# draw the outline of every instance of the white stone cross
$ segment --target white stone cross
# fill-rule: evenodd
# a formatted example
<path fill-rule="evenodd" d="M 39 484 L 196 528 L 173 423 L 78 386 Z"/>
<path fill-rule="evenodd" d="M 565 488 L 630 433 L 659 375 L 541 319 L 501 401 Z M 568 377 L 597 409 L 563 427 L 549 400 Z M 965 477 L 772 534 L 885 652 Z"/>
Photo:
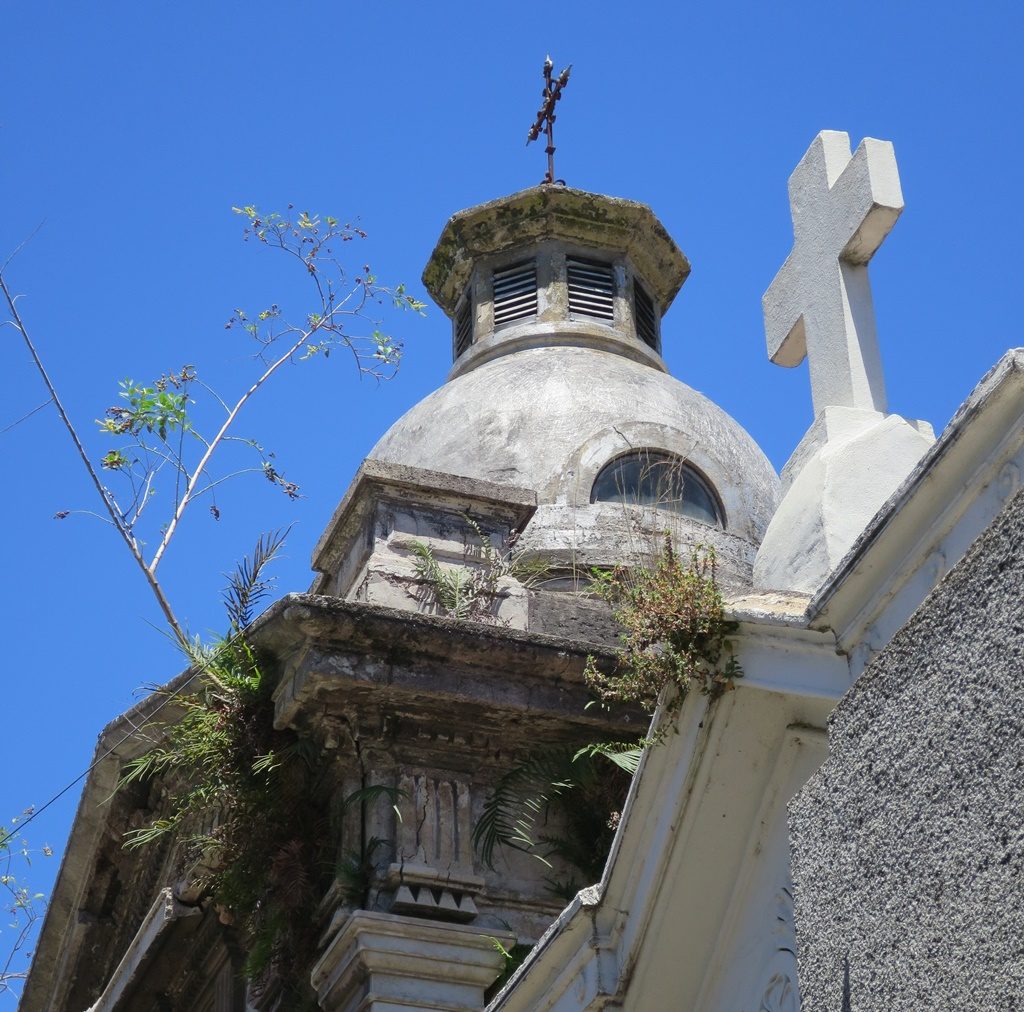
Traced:
<path fill-rule="evenodd" d="M 815 415 L 832 405 L 886 411 L 886 399 L 867 264 L 894 225 L 904 205 L 892 143 L 865 137 L 851 158 L 848 133 L 825 130 L 818 135 L 788 181 L 794 232 L 793 249 L 762 299 L 768 351 L 773 363 L 793 368 L 807 356 Z"/>

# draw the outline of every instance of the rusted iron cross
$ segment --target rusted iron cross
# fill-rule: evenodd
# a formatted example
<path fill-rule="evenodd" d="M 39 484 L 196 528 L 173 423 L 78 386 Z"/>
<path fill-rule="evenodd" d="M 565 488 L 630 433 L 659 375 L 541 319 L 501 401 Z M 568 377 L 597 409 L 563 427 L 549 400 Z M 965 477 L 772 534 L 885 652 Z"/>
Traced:
<path fill-rule="evenodd" d="M 554 178 L 554 156 L 553 127 L 555 120 L 555 106 L 561 97 L 562 91 L 568 82 L 571 70 L 571 65 L 563 70 L 556 80 L 552 80 L 553 63 L 549 55 L 542 66 L 545 84 L 542 94 L 543 102 L 536 119 L 528 134 L 527 145 L 537 139 L 546 123 L 548 170 L 542 184 L 565 183 Z"/>

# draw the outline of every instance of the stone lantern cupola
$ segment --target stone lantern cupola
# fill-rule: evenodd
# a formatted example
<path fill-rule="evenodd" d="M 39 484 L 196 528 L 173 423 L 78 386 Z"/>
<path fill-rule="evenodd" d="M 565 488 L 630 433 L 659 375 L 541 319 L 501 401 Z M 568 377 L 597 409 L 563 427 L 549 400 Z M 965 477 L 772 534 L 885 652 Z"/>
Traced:
<path fill-rule="evenodd" d="M 450 379 L 509 352 L 544 346 L 584 346 L 612 352 L 665 371 L 661 356 L 660 320 L 689 274 L 690 264 L 649 208 L 643 204 L 560 186 L 542 185 L 457 213 L 447 222 L 422 278 L 431 295 L 453 321 L 453 366 Z"/>
<path fill-rule="evenodd" d="M 413 407 L 384 434 L 368 456 L 375 465 L 414 467 L 535 495 L 536 510 L 526 527 L 516 520 L 520 548 L 555 571 L 576 573 L 589 567 L 631 564 L 638 542 L 659 544 L 669 529 L 678 547 L 713 544 L 723 586 L 749 587 L 753 558 L 777 502 L 778 478 L 759 447 L 733 418 L 696 390 L 670 375 L 661 353 L 662 319 L 690 272 L 689 262 L 650 208 L 641 203 L 555 185 L 543 185 L 458 212 L 447 223 L 423 273 L 424 285 L 452 322 L 453 366 L 445 383 Z M 329 581 L 335 568 L 327 556 L 317 566 Z"/>

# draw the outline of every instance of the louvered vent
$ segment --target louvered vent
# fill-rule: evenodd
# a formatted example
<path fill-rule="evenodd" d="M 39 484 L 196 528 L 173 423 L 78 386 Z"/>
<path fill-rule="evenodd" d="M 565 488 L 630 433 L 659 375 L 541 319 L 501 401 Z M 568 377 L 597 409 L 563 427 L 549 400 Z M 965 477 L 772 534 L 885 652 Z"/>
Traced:
<path fill-rule="evenodd" d="M 610 265 L 569 258 L 567 262 L 567 278 L 569 307 L 570 313 L 581 314 L 608 320 L 614 320 L 614 278 L 613 269 Z"/>
<path fill-rule="evenodd" d="M 493 276 L 494 310 L 494 322 L 496 326 L 537 314 L 537 277 L 535 260 L 519 263 L 495 272 Z"/>
<path fill-rule="evenodd" d="M 638 282 L 634 282 L 634 314 L 637 336 L 653 350 L 658 351 L 657 332 L 657 323 L 655 307 L 652 299 Z"/>
<path fill-rule="evenodd" d="M 455 322 L 455 358 L 460 357 L 468 348 L 472 342 L 472 302 L 468 292 L 457 312 Z"/>

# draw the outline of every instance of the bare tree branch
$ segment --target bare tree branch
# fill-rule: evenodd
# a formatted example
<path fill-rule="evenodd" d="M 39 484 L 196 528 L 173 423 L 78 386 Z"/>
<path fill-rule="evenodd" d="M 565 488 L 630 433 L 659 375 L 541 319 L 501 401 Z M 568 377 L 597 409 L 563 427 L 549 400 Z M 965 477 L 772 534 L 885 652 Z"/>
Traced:
<path fill-rule="evenodd" d="M 87 454 L 75 428 L 64 407 L 18 310 L 15 299 L 0 272 L 0 289 L 11 312 L 14 325 L 21 335 L 65 427 L 86 470 L 115 526 L 137 564 L 142 570 L 175 637 L 185 646 L 189 642 L 154 574 L 146 564 L 134 537 L 125 525 Z"/>
<path fill-rule="evenodd" d="M 149 565 L 145 568 L 152 579 L 181 519 L 191 500 L 204 471 L 217 447 L 225 437 L 229 429 L 246 403 L 267 380 L 299 350 L 309 337 L 304 333 L 303 337 L 293 345 L 269 367 L 263 373 L 240 397 L 198 463 Z"/>

